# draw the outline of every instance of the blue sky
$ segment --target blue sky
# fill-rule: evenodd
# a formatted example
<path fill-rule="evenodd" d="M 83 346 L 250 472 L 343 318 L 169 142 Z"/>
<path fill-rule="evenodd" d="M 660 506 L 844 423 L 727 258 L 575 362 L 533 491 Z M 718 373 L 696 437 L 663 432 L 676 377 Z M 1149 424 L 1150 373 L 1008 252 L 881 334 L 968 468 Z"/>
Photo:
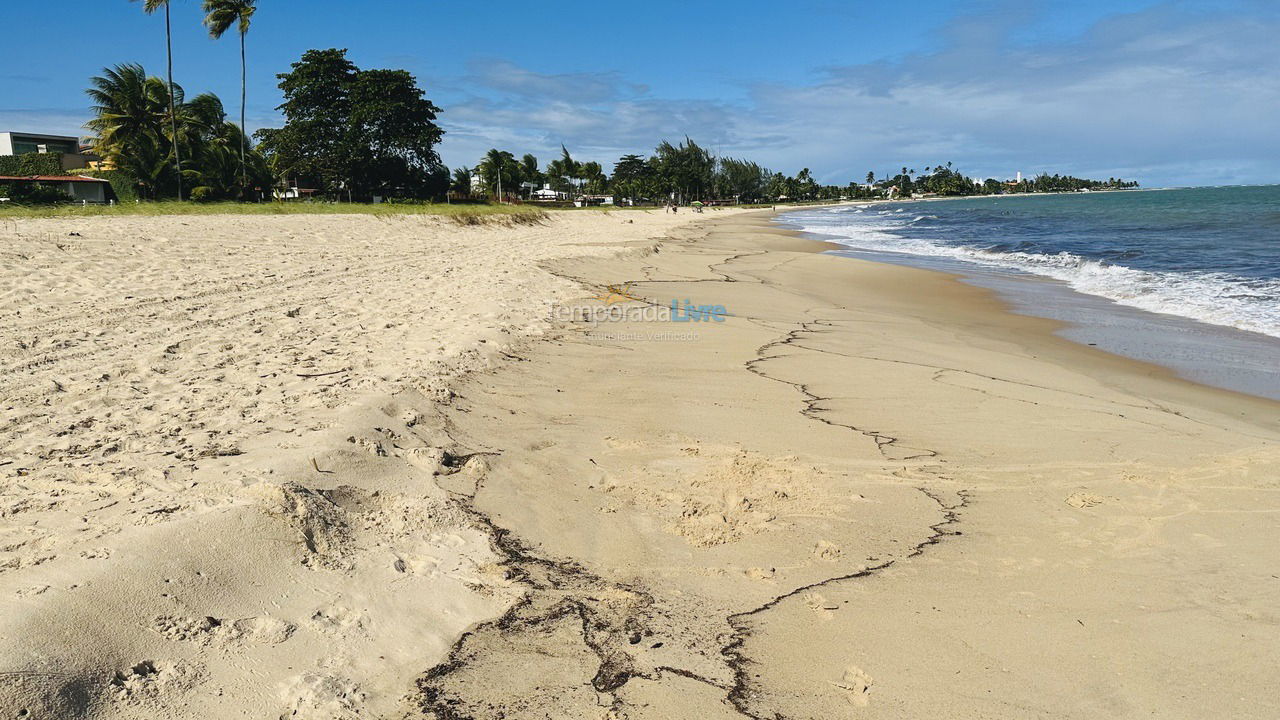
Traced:
<path fill-rule="evenodd" d="M 278 124 L 276 75 L 309 48 L 345 47 L 358 66 L 408 68 L 438 106 L 447 133 L 440 152 L 449 165 L 471 165 L 490 146 L 550 159 L 563 141 L 577 157 L 610 165 L 623 152 L 647 152 L 661 139 L 688 136 L 722 154 L 747 157 L 789 174 L 808 166 L 823 181 L 838 183 L 904 166 L 919 168 L 949 161 L 972 175 L 1001 177 L 1050 170 L 1090 176 L 1134 176 L 1146 185 L 1280 182 L 1280 55 L 1273 50 L 1280 33 L 1280 3 L 1270 0 L 998 0 L 866 2 L 824 0 L 624 3 L 432 2 L 385 0 L 284 2 L 263 0 L 250 35 L 249 129 Z M 68 0 L 54 3 L 16 3 L 5 11 L 12 31 L 0 51 L 0 129 L 77 133 L 88 114 L 82 89 L 104 65 L 138 61 L 157 75 L 164 69 L 163 20 L 124 0 Z M 190 93 L 214 91 L 232 108 L 238 97 L 238 54 L 233 37 L 211 41 L 201 27 L 198 0 L 174 0 L 176 80 Z M 66 18 L 77 31 L 60 34 L 56 52 L 48 46 L 56 18 Z"/>

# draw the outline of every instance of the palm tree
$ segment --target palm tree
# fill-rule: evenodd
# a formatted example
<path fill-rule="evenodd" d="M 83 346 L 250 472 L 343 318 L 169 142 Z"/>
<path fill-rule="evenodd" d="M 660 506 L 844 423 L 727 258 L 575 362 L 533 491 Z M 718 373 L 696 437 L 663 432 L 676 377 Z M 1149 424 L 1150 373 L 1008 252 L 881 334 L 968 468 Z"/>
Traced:
<path fill-rule="evenodd" d="M 512 186 L 512 180 L 518 175 L 520 167 L 516 162 L 512 153 L 494 148 L 488 151 L 477 168 L 485 180 L 487 185 L 496 186 L 496 195 L 499 203 L 503 202 L 502 182 L 505 175 L 508 180 L 508 188 Z"/>
<path fill-rule="evenodd" d="M 141 65 L 127 64 L 104 70 L 103 76 L 91 78 L 92 87 L 88 91 L 96 116 L 85 125 L 97 134 L 93 144 L 96 153 L 133 177 L 142 185 L 146 196 L 155 197 L 165 183 L 166 170 L 171 169 L 165 139 L 165 119 L 177 115 L 166 110 L 174 106 L 173 95 L 159 78 L 148 77 Z M 171 138 L 176 142 L 179 134 L 175 131 Z M 182 88 L 175 88 L 180 95 Z"/>
<path fill-rule="evenodd" d="M 237 24 L 240 41 L 241 69 L 241 96 L 240 119 L 241 136 L 240 155 L 242 189 L 247 184 L 245 162 L 246 68 L 245 38 L 250 27 L 250 22 L 256 10 L 256 0 L 204 0 L 203 9 L 207 13 L 204 22 L 213 38 L 219 40 L 233 24 Z"/>
<path fill-rule="evenodd" d="M 463 166 L 454 168 L 450 188 L 453 192 L 470 194 L 471 189 L 471 171 L 468 167 Z"/>
<path fill-rule="evenodd" d="M 147 75 L 139 64 L 126 64 L 104 69 L 101 76 L 92 78 L 88 91 L 94 116 L 85 124 L 94 134 L 94 151 L 112 166 L 136 180 L 145 198 L 160 198 L 174 181 L 169 138 L 170 117 L 176 117 L 176 131 L 173 135 L 187 160 L 182 179 L 190 189 L 187 199 L 197 199 L 197 194 L 208 199 L 237 197 L 247 175 L 259 180 L 270 176 L 264 157 L 250 147 L 242 169 L 237 150 L 245 141 L 239 126 L 227 121 L 222 103 L 216 96 L 208 93 L 186 100 L 181 86 L 175 85 L 172 95 L 163 79 Z"/>
<path fill-rule="evenodd" d="M 197 96 L 180 109 L 184 139 L 189 135 L 189 156 L 195 166 L 189 173 L 198 186 L 190 191 L 193 200 L 198 190 L 206 198 L 244 198 L 247 174 L 251 170 L 256 178 L 263 178 L 267 173 L 263 157 L 258 153 L 250 153 L 247 159 L 238 155 L 236 148 L 245 146 L 244 134 L 239 126 L 227 121 L 222 103 L 214 94 L 205 93 Z"/>
<path fill-rule="evenodd" d="M 167 53 L 167 81 L 169 88 L 169 112 L 171 124 L 172 144 L 175 165 L 177 172 L 177 189 L 178 199 L 182 200 L 182 176 L 181 161 L 178 143 L 177 119 L 174 102 L 175 94 L 174 92 L 170 11 L 170 0 L 142 0 L 144 4 L 144 13 L 151 14 L 163 7 L 165 15 L 166 43 Z"/>
<path fill-rule="evenodd" d="M 575 181 L 579 178 L 580 164 L 572 158 L 566 147 L 562 144 L 562 157 L 548 163 L 545 175 L 552 181 L 556 189 L 572 189 L 577 185 Z"/>

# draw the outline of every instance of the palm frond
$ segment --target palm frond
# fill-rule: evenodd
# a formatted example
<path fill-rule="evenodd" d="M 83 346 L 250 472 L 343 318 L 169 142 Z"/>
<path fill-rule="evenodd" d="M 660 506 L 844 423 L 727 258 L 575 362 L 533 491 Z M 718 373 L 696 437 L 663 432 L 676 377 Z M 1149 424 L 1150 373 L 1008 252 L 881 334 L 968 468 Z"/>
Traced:
<path fill-rule="evenodd" d="M 143 3 L 144 12 L 147 14 L 152 14 L 158 10 L 162 9 L 169 4 L 169 0 L 141 0 Z"/>
<path fill-rule="evenodd" d="M 206 14 L 204 23 L 209 30 L 210 36 L 216 39 L 221 38 L 233 25 L 237 25 L 239 34 L 243 35 L 247 33 L 250 28 L 251 20 L 256 10 L 256 0 L 204 0 L 203 9 Z"/>

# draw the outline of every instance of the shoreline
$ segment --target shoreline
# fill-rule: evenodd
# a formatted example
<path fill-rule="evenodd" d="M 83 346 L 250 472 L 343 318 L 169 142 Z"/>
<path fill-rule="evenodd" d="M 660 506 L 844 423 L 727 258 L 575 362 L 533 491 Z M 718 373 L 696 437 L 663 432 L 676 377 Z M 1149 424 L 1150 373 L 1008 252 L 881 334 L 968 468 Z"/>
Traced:
<path fill-rule="evenodd" d="M 1127 372 L 1138 378 L 1149 377 L 1158 381 L 1191 386 L 1208 392 L 1203 399 L 1213 405 L 1219 404 L 1211 398 L 1217 392 L 1233 398 L 1261 402 L 1280 410 L 1280 400 L 1231 388 L 1198 381 L 1179 374 L 1178 368 L 1113 351 L 1072 338 L 1066 333 L 1084 326 L 1043 314 L 1020 310 L 998 289 L 974 282 L 961 272 L 920 266 L 916 264 L 896 263 L 838 253 L 840 259 L 876 265 L 885 265 L 945 277 L 972 289 L 984 297 L 977 299 L 993 314 L 1025 319 L 1031 322 L 994 321 L 989 325 L 1001 328 L 1002 338 L 1020 344 L 1031 337 L 1067 355 L 1077 352 L 1079 357 L 1061 359 L 1064 364 L 1079 364 L 1087 367 L 1094 366 L 1112 371 L 1126 372 L 1124 365 L 1129 364 Z M 800 238 L 826 246 L 824 251 L 836 253 L 858 252 L 840 243 L 822 239 L 822 233 L 809 232 L 796 228 L 780 228 Z M 1075 294 L 1105 302 L 1113 302 L 1100 296 L 1093 296 L 1071 290 Z M 1029 275 L 1030 282 L 1050 282 L 1051 278 Z M 1190 318 L 1170 316 L 1187 323 L 1206 324 Z M 1136 313 L 1153 314 L 1148 311 L 1133 309 Z M 780 216 L 788 211 L 778 211 L 775 215 Z M 1213 328 L 1236 329 L 1209 325 Z"/>
<path fill-rule="evenodd" d="M 1213 388 L 1280 402 L 1276 372 L 1260 367 L 1280 345 L 1280 338 L 1223 325 L 1217 325 L 1179 315 L 1157 313 L 1121 304 L 1103 296 L 1084 293 L 1055 278 L 1028 273 L 1006 273 L 960 261 L 884 251 L 862 250 L 839 244 L 831 253 L 842 258 L 913 268 L 958 277 L 968 285 L 994 292 L 1010 313 L 1054 321 L 1060 325 L 1051 332 L 1070 341 L 1130 360 L 1170 370 L 1178 379 Z M 823 234 L 796 230 L 824 243 Z"/>
<path fill-rule="evenodd" d="M 87 339 L 42 349 L 53 360 L 26 371 L 76 393 L 105 382 L 104 406 L 65 407 L 52 389 L 32 396 L 31 413 L 59 410 L 22 441 L 48 465 L 6 465 L 7 564 L 0 580 L 7 620 L 0 631 L 0 700 L 55 717 L 176 718 L 266 707 L 306 720 L 365 717 L 645 718 L 1080 717 L 1227 711 L 1237 717 L 1267 717 L 1280 709 L 1276 693 L 1221 693 L 1223 687 L 1262 688 L 1280 647 L 1268 602 L 1274 555 L 1265 514 L 1277 505 L 1278 404 L 1180 380 L 1167 371 L 1054 336 L 1055 321 L 1014 314 L 997 295 L 943 273 L 822 255 L 825 245 L 774 225 L 769 212 L 710 211 L 702 216 L 567 214 L 539 227 L 455 229 L 427 219 L 389 225 L 351 218 L 288 226 L 288 240 L 224 219 L 203 220 L 232 256 L 226 287 L 183 287 L 176 302 L 207 303 L 181 341 L 151 334 L 166 315 L 104 295 L 101 321 L 141 341 L 117 370 L 112 348 Z M 726 309 L 720 321 L 551 324 L 547 306 L 665 307 L 685 302 Z M 134 286 L 189 240 L 135 238 L 191 231 L 142 219 L 120 248 L 83 226 L 72 253 L 102 252 L 115 275 L 120 253 L 161 253 L 128 274 Z M 73 422 L 97 411 L 147 424 L 118 447 L 79 457 L 102 429 Z M 268 247 L 297 276 L 251 288 L 235 272 L 263 273 L 241 257 Z M 48 486 L 44 473 L 73 464 L 98 468 Z M 43 428 L 71 428 L 68 440 L 42 438 Z M 186 428 L 180 447 L 156 429 Z M 83 328 L 80 300 L 61 309 Z M 258 388 L 242 406 L 227 389 Z M 73 373 L 87 342 L 92 362 Z M 58 253 L 37 241 L 23 252 Z"/>
<path fill-rule="evenodd" d="M 1197 274 L 1114 266 L 1086 255 L 1068 257 L 1082 266 L 1068 271 L 1053 265 L 1052 249 L 1035 251 L 1026 262 L 1018 259 L 1021 253 L 988 257 L 982 251 L 968 252 L 973 243 L 957 248 L 927 240 L 914 240 L 909 230 L 898 232 L 891 223 L 883 228 L 871 214 L 869 236 L 861 236 L 860 220 L 842 224 L 819 213 L 780 214 L 777 221 L 784 226 L 810 233 L 813 237 L 838 244 L 836 255 L 960 275 L 967 283 L 997 291 L 1013 312 L 1064 321 L 1061 336 L 1131 358 L 1172 368 L 1184 378 L 1207 385 L 1280 400 L 1280 376 L 1268 359 L 1280 350 L 1280 339 L 1267 322 L 1273 311 L 1264 306 L 1217 306 L 1186 294 L 1199 291 L 1202 298 L 1212 298 L 1215 293 L 1245 292 L 1236 286 L 1202 288 L 1195 283 Z M 879 236 L 878 230 L 887 228 L 891 235 L 904 237 L 905 248 Z M 834 230 L 823 227 L 834 222 Z"/>
<path fill-rule="evenodd" d="M 460 639 L 447 660 L 420 679 L 420 707 L 480 717 L 499 705 L 516 717 L 571 716 L 602 705 L 625 717 L 834 717 L 858 707 L 858 717 L 1021 717 L 1028 709 L 1059 718 L 1172 711 L 1165 698 L 1178 697 L 1178 708 L 1231 706 L 1239 716 L 1262 717 L 1280 705 L 1274 694 L 1227 700 L 1213 690 L 1236 681 L 1257 688 L 1259 663 L 1232 658 L 1239 634 L 1259 651 L 1276 632 L 1268 623 L 1240 620 L 1190 639 L 1153 627 L 1145 608 L 1218 587 L 1243 589 L 1257 613 L 1267 570 L 1265 522 L 1221 522 L 1277 500 L 1267 471 L 1277 463 L 1277 403 L 1180 380 L 1169 371 L 1053 336 L 1054 321 L 1014 314 L 992 293 L 942 273 L 821 257 L 822 245 L 770 224 L 766 215 L 740 215 L 667 239 L 642 260 L 560 261 L 551 270 L 595 288 L 624 284 L 647 305 L 688 297 L 725 304 L 731 316 L 687 343 L 614 343 L 567 329 L 512 364 L 464 381 L 450 422 L 463 442 L 500 444 L 481 479 L 459 490 L 511 548 L 508 567 L 532 584 L 525 602 Z M 1220 665 L 1192 664 L 1202 684 L 1165 658 L 1198 653 Z M 1168 512 L 1186 504 L 1215 510 L 1182 518 Z M 1119 622 L 1111 636 L 1073 630 Z M 1225 535 L 1231 542 L 1209 546 L 1186 539 Z M 1211 601 L 1183 611 L 1220 616 Z M 1125 661 L 1111 668 L 1097 665 L 1099 653 Z M 1243 545 L 1260 554 L 1242 562 L 1235 553 Z M 1196 568 L 1224 551 L 1209 574 Z"/>

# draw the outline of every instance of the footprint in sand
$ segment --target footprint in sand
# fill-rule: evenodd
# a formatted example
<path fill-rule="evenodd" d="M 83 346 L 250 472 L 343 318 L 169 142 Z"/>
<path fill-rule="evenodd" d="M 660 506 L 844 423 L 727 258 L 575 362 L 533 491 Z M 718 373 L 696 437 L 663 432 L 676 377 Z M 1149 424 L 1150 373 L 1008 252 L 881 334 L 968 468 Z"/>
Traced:
<path fill-rule="evenodd" d="M 446 453 L 443 448 L 435 447 L 415 447 L 404 451 L 404 455 L 415 467 L 435 473 L 440 473 L 445 464 Z"/>
<path fill-rule="evenodd" d="M 336 634 L 354 631 L 363 632 L 366 625 L 366 612 L 335 604 L 323 607 L 315 611 L 310 618 L 310 624 L 319 631 L 328 634 Z"/>
<path fill-rule="evenodd" d="M 253 617 L 230 621 L 209 616 L 199 617 L 160 616 L 152 626 L 155 630 L 170 640 L 206 645 L 216 643 L 222 645 L 239 641 L 272 645 L 279 644 L 289 639 L 296 629 L 296 625 L 268 616 Z"/>
<path fill-rule="evenodd" d="M 865 706 L 869 704 L 869 695 L 873 682 L 872 678 L 858 667 L 848 665 L 840 681 L 830 682 L 834 686 L 844 691 L 849 702 L 856 706 Z"/>
<path fill-rule="evenodd" d="M 1085 508 L 1094 507 L 1103 504 L 1105 498 L 1094 494 L 1082 492 L 1076 492 L 1067 497 L 1065 501 L 1068 505 L 1077 508 Z"/>
<path fill-rule="evenodd" d="M 815 592 L 809 592 L 804 595 L 804 602 L 814 613 L 827 618 L 831 617 L 834 611 L 839 609 L 839 603 L 829 600 L 819 593 Z"/>
<path fill-rule="evenodd" d="M 837 545 L 827 540 L 819 540 L 816 544 L 813 550 L 814 555 L 823 560 L 832 562 L 840 559 L 842 552 L 841 548 Z"/>

